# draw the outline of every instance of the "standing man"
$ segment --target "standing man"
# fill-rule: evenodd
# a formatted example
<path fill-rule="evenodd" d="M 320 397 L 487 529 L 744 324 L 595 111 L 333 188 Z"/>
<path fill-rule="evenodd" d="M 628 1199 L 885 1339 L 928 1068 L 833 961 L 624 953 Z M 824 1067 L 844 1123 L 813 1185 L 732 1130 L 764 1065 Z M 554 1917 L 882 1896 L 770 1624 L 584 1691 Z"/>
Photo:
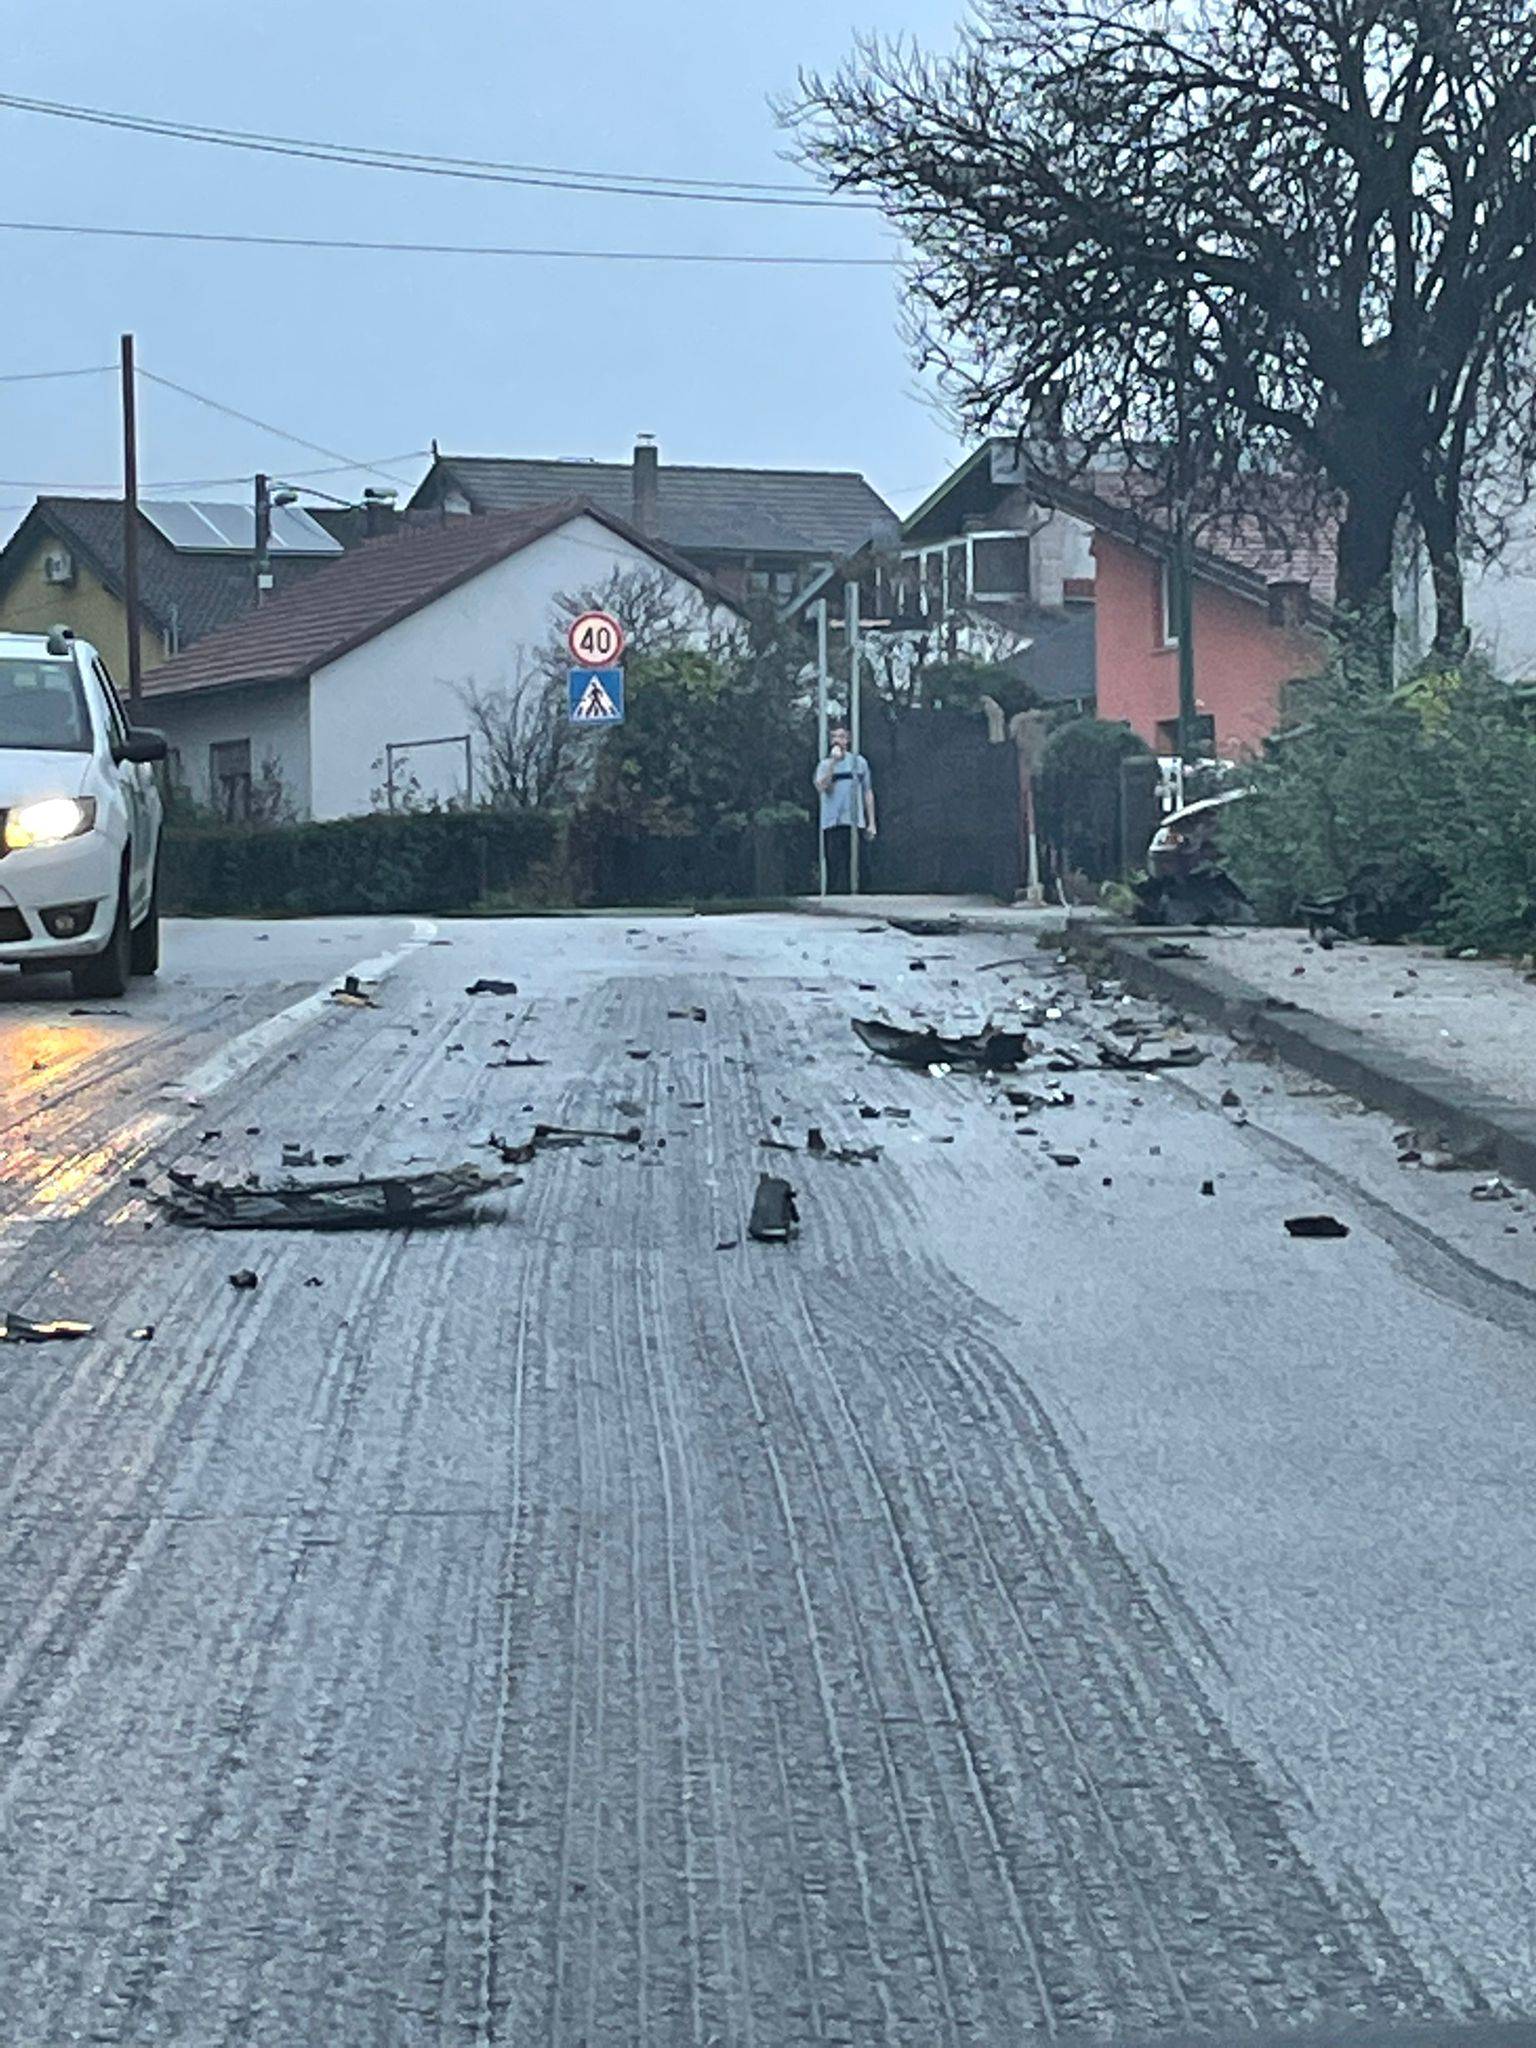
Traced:
<path fill-rule="evenodd" d="M 847 725 L 839 724 L 830 729 L 830 755 L 818 765 L 813 781 L 820 796 L 820 819 L 829 893 L 845 894 L 851 890 L 852 840 L 854 831 L 862 828 L 866 843 L 876 838 L 876 812 L 870 767 L 864 756 L 851 752 L 851 736 Z"/>

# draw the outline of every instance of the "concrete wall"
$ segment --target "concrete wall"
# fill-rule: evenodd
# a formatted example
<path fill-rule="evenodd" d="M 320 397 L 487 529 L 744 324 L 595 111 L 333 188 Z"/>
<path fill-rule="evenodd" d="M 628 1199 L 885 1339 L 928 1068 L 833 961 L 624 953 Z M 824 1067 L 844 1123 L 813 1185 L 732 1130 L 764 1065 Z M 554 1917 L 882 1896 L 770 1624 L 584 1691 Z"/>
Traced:
<path fill-rule="evenodd" d="M 54 585 L 43 580 L 42 561 L 45 553 L 64 544 L 42 535 L 32 546 L 11 587 L 0 601 L 0 631 L 39 633 L 61 623 L 96 646 L 125 696 L 128 673 L 126 615 L 122 604 L 75 555 L 76 576 L 73 585 Z M 145 672 L 165 660 L 168 650 L 159 635 L 140 628 L 141 663 Z"/>
<path fill-rule="evenodd" d="M 385 744 L 455 739 L 471 731 L 462 695 L 469 688 L 492 692 L 513 689 L 548 643 L 560 597 L 598 590 L 615 571 L 656 570 L 655 559 L 589 517 L 581 517 L 441 598 L 314 675 L 310 703 L 311 809 L 321 819 L 367 812 L 385 780 Z M 415 751 L 401 770 L 416 776 L 422 795 L 448 801 L 463 795 L 463 746 L 442 745 Z M 693 585 L 679 579 L 679 589 L 706 619 Z"/>
<path fill-rule="evenodd" d="M 1273 626 L 1264 608 L 1204 582 L 1196 582 L 1194 610 L 1197 709 L 1214 717 L 1218 756 L 1230 759 L 1257 745 L 1276 726 L 1281 688 L 1290 680 L 1316 672 L 1323 662 L 1322 644 L 1312 635 Z M 1103 533 L 1095 535 L 1097 703 L 1100 718 L 1125 721 L 1159 751 L 1171 751 L 1167 737 L 1158 727 L 1178 714 L 1178 651 L 1164 642 L 1160 564 L 1155 558 Z"/>
<path fill-rule="evenodd" d="M 310 815 L 310 749 L 309 684 L 299 683 L 190 692 L 176 699 L 149 694 L 145 702 L 145 722 L 162 730 L 180 758 L 173 764 L 182 783 L 198 803 L 210 804 L 209 749 L 214 742 L 250 740 L 253 782 L 260 782 L 266 761 L 273 761 L 285 795 L 297 817 Z"/>

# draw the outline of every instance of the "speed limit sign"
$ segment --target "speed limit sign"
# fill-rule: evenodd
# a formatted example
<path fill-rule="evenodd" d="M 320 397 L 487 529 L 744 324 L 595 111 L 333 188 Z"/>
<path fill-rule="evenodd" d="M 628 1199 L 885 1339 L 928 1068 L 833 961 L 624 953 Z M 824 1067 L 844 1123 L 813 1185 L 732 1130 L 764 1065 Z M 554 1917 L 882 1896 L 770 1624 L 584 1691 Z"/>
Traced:
<path fill-rule="evenodd" d="M 618 663 L 625 649 L 626 635 L 619 621 L 604 611 L 588 611 L 577 617 L 569 628 L 568 643 L 573 660 L 583 668 L 609 668 Z"/>

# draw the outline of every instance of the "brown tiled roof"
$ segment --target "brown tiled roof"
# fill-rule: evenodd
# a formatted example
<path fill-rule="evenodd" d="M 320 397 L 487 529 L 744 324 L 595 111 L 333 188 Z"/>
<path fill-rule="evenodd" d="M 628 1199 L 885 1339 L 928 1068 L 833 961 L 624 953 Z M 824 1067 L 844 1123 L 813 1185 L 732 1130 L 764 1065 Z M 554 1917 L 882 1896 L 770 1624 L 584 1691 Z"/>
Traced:
<path fill-rule="evenodd" d="M 225 624 L 250 616 L 254 609 L 253 563 L 250 554 L 188 552 L 172 546 L 141 509 L 138 527 L 140 600 L 146 625 L 185 648 Z M 26 563 L 38 536 L 54 536 L 75 553 L 119 600 L 125 592 L 123 500 L 52 495 L 39 497 L 0 555 L 0 591 L 6 590 Z M 278 596 L 327 569 L 335 557 L 275 556 L 271 565 Z M 68 623 L 71 600 L 62 596 L 58 615 Z"/>
<path fill-rule="evenodd" d="M 145 676 L 145 693 L 154 696 L 241 683 L 280 682 L 304 678 L 455 588 L 580 516 L 592 517 L 704 591 L 713 601 L 726 602 L 692 566 L 596 507 L 573 499 L 524 513 L 456 518 L 427 530 L 413 526 L 353 549 L 297 589 L 267 604 L 238 623 L 219 630 Z"/>
<path fill-rule="evenodd" d="M 657 473 L 656 531 L 666 542 L 684 551 L 842 557 L 852 553 L 876 535 L 896 533 L 896 515 L 859 473 L 798 471 L 660 464 Z M 630 464 L 440 455 L 413 497 L 412 507 L 438 502 L 444 492 L 457 486 L 477 513 L 526 508 L 575 493 L 627 520 L 633 513 L 633 470 Z"/>
<path fill-rule="evenodd" d="M 1197 572 L 1261 603 L 1273 583 L 1308 584 L 1315 614 L 1321 619 L 1334 602 L 1338 517 L 1309 485 L 1279 477 L 1254 476 L 1217 508 L 1196 506 L 1192 520 Z M 1030 485 L 1043 499 L 1134 545 L 1165 552 L 1171 539 L 1172 519 L 1164 491 L 1149 474 L 1125 470 L 1096 470 L 1068 481 L 1036 473 Z"/>

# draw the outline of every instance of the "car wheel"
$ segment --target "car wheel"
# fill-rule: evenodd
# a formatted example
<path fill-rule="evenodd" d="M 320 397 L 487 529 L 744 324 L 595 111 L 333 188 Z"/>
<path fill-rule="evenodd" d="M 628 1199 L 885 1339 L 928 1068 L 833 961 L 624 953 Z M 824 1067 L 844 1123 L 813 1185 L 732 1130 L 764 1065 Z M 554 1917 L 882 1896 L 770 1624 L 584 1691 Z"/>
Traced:
<path fill-rule="evenodd" d="M 157 972 L 160 962 L 160 925 L 158 903 L 159 863 L 157 859 L 152 875 L 150 898 L 143 920 L 132 930 L 130 950 L 130 971 L 135 976 L 151 976 Z"/>
<path fill-rule="evenodd" d="M 71 968 L 71 980 L 74 993 L 81 997 L 115 997 L 124 994 L 129 979 L 132 936 L 130 929 L 125 875 L 120 882 L 116 914 L 110 938 L 102 951 Z"/>

